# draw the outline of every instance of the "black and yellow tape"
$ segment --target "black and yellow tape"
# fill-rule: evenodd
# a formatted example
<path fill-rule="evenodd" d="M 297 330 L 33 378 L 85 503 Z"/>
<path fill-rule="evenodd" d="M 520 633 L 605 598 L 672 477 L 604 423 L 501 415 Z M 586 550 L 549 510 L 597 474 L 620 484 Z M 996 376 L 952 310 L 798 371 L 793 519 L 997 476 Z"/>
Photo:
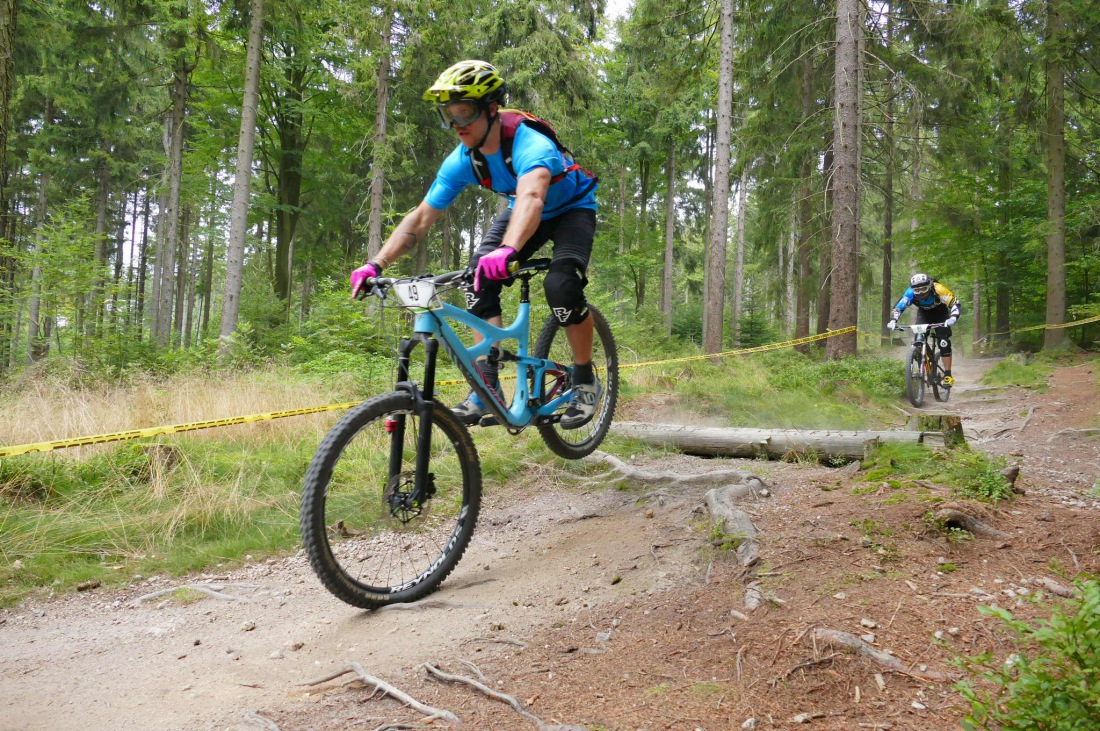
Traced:
<path fill-rule="evenodd" d="M 6 447 L 0 447 L 0 458 L 32 453 L 45 452 L 72 447 L 84 446 L 185 432 L 203 429 L 244 424 L 329 411 L 345 410 L 360 402 L 347 402 L 324 406 L 295 409 L 219 419 L 111 433 L 67 439 L 25 444 Z"/>
<path fill-rule="evenodd" d="M 346 402 L 335 404 L 248 415 L 244 416 L 210 420 L 66 439 L 0 447 L 0 458 L 51 451 L 68 448 L 159 436 L 211 428 L 230 426 L 331 411 L 345 410 L 360 402 Z M 846 328 L 784 342 L 705 355 L 620 365 L 621 370 L 676 363 L 704 360 L 776 350 L 806 344 L 856 331 L 856 326 Z M 436 382 L 437 387 L 464 384 L 464 379 L 450 379 Z"/>

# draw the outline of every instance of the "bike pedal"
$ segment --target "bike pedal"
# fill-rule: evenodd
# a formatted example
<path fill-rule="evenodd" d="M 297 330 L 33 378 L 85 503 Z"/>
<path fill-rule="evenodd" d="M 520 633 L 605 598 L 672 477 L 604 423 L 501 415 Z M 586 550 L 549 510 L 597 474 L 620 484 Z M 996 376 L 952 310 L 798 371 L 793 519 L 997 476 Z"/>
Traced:
<path fill-rule="evenodd" d="M 492 415 L 486 415 L 482 417 L 478 423 L 478 426 L 482 427 L 486 427 L 498 425 L 499 423 L 496 417 Z"/>

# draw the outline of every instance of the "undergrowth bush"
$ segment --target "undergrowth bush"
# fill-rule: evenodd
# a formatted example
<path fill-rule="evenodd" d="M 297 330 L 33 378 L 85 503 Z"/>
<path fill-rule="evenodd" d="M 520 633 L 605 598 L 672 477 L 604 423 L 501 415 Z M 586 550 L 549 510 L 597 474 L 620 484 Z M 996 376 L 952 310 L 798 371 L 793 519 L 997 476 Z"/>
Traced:
<path fill-rule="evenodd" d="M 1012 499 L 1014 494 L 1008 481 L 1001 472 L 1007 464 L 1004 458 L 965 448 L 935 451 L 925 445 L 886 442 L 878 446 L 863 464 L 864 479 L 868 481 L 890 481 L 893 477 L 912 483 L 924 480 L 938 482 L 949 486 L 954 497 L 993 503 Z"/>
<path fill-rule="evenodd" d="M 971 676 L 956 686 L 971 708 L 963 722 L 964 728 L 977 730 L 1016 729 L 1024 731 L 1074 731 L 1100 728 L 1100 586 L 1093 580 L 1077 582 L 1079 597 L 1056 609 L 1049 620 L 1041 620 L 1033 624 L 1017 619 L 1006 608 L 979 606 L 979 612 L 1000 619 L 1001 625 L 1015 636 L 1016 652 L 1001 663 L 989 653 L 961 658 L 956 662 Z"/>

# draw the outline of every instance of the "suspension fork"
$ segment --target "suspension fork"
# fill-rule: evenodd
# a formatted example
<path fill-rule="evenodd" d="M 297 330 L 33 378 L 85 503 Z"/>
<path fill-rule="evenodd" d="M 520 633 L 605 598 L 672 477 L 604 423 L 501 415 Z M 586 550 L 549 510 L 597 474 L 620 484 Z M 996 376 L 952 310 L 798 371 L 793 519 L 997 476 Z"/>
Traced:
<path fill-rule="evenodd" d="M 402 338 L 399 348 L 396 390 L 408 393 L 414 398 L 414 414 L 419 418 L 421 427 L 417 439 L 413 491 L 411 495 L 411 507 L 418 505 L 432 496 L 434 489 L 432 476 L 429 472 L 434 405 L 434 390 L 439 342 L 429 335 L 419 333 L 410 338 Z M 389 477 L 391 481 L 401 472 L 406 421 L 405 414 L 395 418 L 391 434 Z M 409 379 L 411 354 L 418 344 L 423 344 L 425 351 L 424 387 L 420 389 Z"/>

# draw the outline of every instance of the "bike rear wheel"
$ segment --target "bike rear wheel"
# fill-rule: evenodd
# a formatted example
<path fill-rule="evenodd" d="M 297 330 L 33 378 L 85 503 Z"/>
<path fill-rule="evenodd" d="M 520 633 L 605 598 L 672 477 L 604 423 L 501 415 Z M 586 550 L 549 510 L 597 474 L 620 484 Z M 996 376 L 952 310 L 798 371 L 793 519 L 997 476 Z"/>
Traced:
<path fill-rule="evenodd" d="M 417 600 L 434 591 L 456 566 L 471 538 L 480 508 L 481 474 L 478 454 L 468 431 L 446 407 L 436 402 L 430 425 L 414 413 L 415 400 L 410 393 L 397 391 L 372 398 L 351 409 L 324 438 L 308 469 L 304 485 L 300 517 L 303 543 L 313 570 L 331 593 L 348 604 L 367 609 Z M 414 487 L 418 438 L 423 428 L 431 428 L 430 478 L 434 491 L 417 505 L 407 499 Z M 395 478 L 390 478 L 391 458 L 398 469 Z"/>
<path fill-rule="evenodd" d="M 557 423 L 541 424 L 536 428 L 551 451 L 565 459 L 579 459 L 592 453 L 603 441 L 611 425 L 618 394 L 618 364 L 617 349 L 609 324 L 597 308 L 589 304 L 589 310 L 594 321 L 593 368 L 603 388 L 593 417 L 585 424 L 575 429 L 564 429 Z M 562 364 L 572 364 L 573 355 L 563 328 L 555 318 L 550 318 L 543 327 L 533 351 L 535 357 L 549 359 Z M 547 374 L 547 383 L 543 384 L 546 397 L 553 398 L 572 386 L 567 373 L 559 372 Z"/>
<path fill-rule="evenodd" d="M 924 360 L 922 347 L 915 347 L 907 363 L 906 381 L 907 396 L 914 407 L 921 407 L 924 401 L 925 391 Z"/>

